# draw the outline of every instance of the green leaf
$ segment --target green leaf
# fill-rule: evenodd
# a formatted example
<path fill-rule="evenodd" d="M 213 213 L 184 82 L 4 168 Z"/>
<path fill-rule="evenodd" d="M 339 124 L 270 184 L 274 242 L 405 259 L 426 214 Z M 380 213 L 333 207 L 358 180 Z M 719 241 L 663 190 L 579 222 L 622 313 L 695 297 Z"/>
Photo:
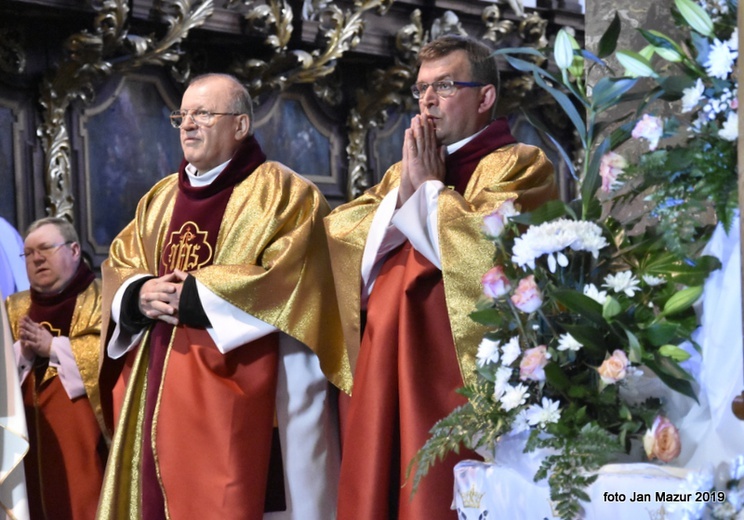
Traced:
<path fill-rule="evenodd" d="M 678 292 L 668 299 L 664 306 L 664 310 L 660 313 L 660 317 L 672 315 L 687 309 L 693 305 L 699 298 L 702 294 L 703 290 L 703 286 L 695 286 L 693 287 L 689 287 Z"/>
<path fill-rule="evenodd" d="M 578 180 L 573 158 L 566 150 L 561 142 L 557 138 L 553 136 L 551 132 L 545 124 L 532 113 L 526 110 L 522 109 L 522 112 L 525 116 L 530 124 L 544 134 L 552 143 L 563 159 L 564 165 L 568 168 L 570 175 L 574 180 Z"/>
<path fill-rule="evenodd" d="M 659 323 L 655 323 L 648 327 L 645 332 L 645 336 L 652 345 L 657 347 L 668 343 L 678 336 L 679 328 L 677 324 L 668 322 L 663 322 Z"/>
<path fill-rule="evenodd" d="M 552 292 L 554 299 L 572 311 L 578 314 L 582 317 L 602 327 L 606 326 L 606 322 L 603 317 L 602 313 L 602 309 L 599 303 L 578 291 L 562 289 L 559 289 Z"/>
<path fill-rule="evenodd" d="M 632 89 L 637 84 L 638 79 L 619 78 L 619 79 L 606 77 L 599 80 L 595 85 L 593 89 L 591 102 L 594 109 L 598 111 L 615 106 L 622 95 Z"/>
<path fill-rule="evenodd" d="M 682 16 L 691 28 L 702 35 L 709 37 L 713 35 L 713 22 L 705 10 L 695 2 L 691 0 L 675 0 L 675 4 Z"/>
<path fill-rule="evenodd" d="M 629 360 L 632 362 L 639 363 L 642 361 L 644 352 L 643 348 L 635 334 L 633 334 L 630 330 L 626 329 L 625 331 L 628 339 L 629 345 Z"/>
<path fill-rule="evenodd" d="M 686 351 L 675 345 L 667 344 L 662 346 L 659 350 L 659 354 L 663 356 L 671 358 L 675 361 L 680 362 L 685 361 L 690 358 L 690 354 Z"/>
<path fill-rule="evenodd" d="M 492 308 L 479 310 L 470 313 L 470 318 L 477 323 L 490 327 L 496 327 L 502 324 L 504 320 L 500 312 Z"/>
<path fill-rule="evenodd" d="M 554 97 L 573 124 L 581 141 L 583 146 L 587 147 L 587 134 L 586 127 L 583 116 L 581 116 L 572 102 L 565 93 L 547 84 L 541 74 L 534 74 L 535 80 L 538 85 Z"/>
<path fill-rule="evenodd" d="M 608 297 L 605 301 L 603 305 L 602 316 L 609 321 L 609 320 L 622 312 L 622 308 L 620 304 L 616 299 L 612 297 Z"/>
<path fill-rule="evenodd" d="M 682 60 L 684 52 L 681 47 L 667 36 L 655 30 L 646 30 L 641 28 L 639 31 L 649 43 L 651 43 L 654 47 L 655 52 L 663 58 L 671 62 L 678 62 Z"/>
<path fill-rule="evenodd" d="M 633 77 L 656 77 L 658 76 L 648 59 L 644 58 L 641 54 L 630 51 L 623 50 L 616 53 L 616 56 L 618 60 L 624 67 L 628 76 Z"/>
<path fill-rule="evenodd" d="M 600 39 L 598 50 L 598 56 L 601 58 L 605 58 L 611 55 L 615 51 L 620 33 L 621 29 L 621 23 L 619 15 L 616 10 L 612 21 Z"/>
<path fill-rule="evenodd" d="M 611 136 L 606 138 L 596 149 L 593 154 L 590 162 L 587 168 L 584 179 L 582 179 L 581 192 L 583 203 L 583 213 L 582 218 L 588 218 L 587 211 L 592 200 L 596 200 L 595 194 L 601 183 L 601 178 L 599 174 L 599 168 L 602 156 L 611 150 L 610 142 Z"/>
<path fill-rule="evenodd" d="M 502 55 L 507 57 L 513 54 L 526 54 L 535 56 L 546 60 L 546 56 L 541 52 L 534 48 L 530 47 L 509 47 L 507 48 L 501 48 L 494 51 L 491 55 Z"/>
<path fill-rule="evenodd" d="M 565 394 L 571 385 L 571 381 L 558 364 L 554 362 L 549 362 L 544 368 L 546 379 L 546 381 L 559 391 Z"/>
<path fill-rule="evenodd" d="M 660 357 L 660 363 L 650 360 L 646 360 L 645 365 L 651 370 L 669 387 L 676 391 L 693 399 L 698 402 L 695 392 L 690 382 L 684 378 L 673 375 L 667 371 L 669 367 L 676 366 L 673 361 L 668 358 Z M 677 365 L 677 370 L 683 372 L 679 367 Z"/>

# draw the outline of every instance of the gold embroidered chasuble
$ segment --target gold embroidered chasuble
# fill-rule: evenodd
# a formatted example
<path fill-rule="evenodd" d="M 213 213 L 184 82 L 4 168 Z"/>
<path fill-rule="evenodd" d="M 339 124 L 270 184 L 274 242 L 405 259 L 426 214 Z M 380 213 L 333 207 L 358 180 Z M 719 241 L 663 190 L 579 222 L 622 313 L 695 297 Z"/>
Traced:
<path fill-rule="evenodd" d="M 84 384 L 88 399 L 103 432 L 106 432 L 101 407 L 101 402 L 98 381 L 101 320 L 101 281 L 96 279 L 81 293 L 77 297 L 70 328 L 69 338 L 72 351 Z M 31 296 L 30 291 L 23 291 L 9 296 L 6 303 L 13 336 L 16 341 L 19 336 L 19 330 L 20 318 L 28 314 L 31 304 Z M 57 370 L 53 367 L 48 367 L 44 375 L 44 381 L 57 375 Z"/>
<path fill-rule="evenodd" d="M 321 220 L 330 210 L 318 189 L 278 163 L 266 162 L 254 170 L 252 174 L 235 186 L 225 209 L 211 264 L 188 272 L 223 299 L 302 342 L 317 354 L 322 369 L 331 382 L 341 387 L 350 385 L 350 369 L 344 348 L 327 248 Z M 178 174 L 163 179 L 140 201 L 134 219 L 120 234 L 111 246 L 110 256 L 103 266 L 104 288 L 104 330 L 112 329 L 110 310 L 114 294 L 124 281 L 137 274 L 157 275 L 165 245 L 171 241 L 167 234 L 178 189 Z M 148 361 L 147 349 L 139 348 L 129 380 L 115 437 L 98 518 L 138 517 L 141 498 L 137 486 L 126 485 L 139 480 L 136 461 L 141 460 L 144 391 Z M 148 332 L 140 345 L 149 344 Z"/>
<path fill-rule="evenodd" d="M 279 163 L 268 161 L 256 169 L 247 179 L 236 185 L 225 212 L 212 265 L 189 273 L 220 297 L 244 311 L 272 325 L 303 343 L 318 355 L 323 371 L 332 383 L 342 389 L 350 384 L 349 366 L 346 354 L 338 347 L 342 344 L 340 324 L 338 319 L 324 234 L 317 221 L 329 212 L 327 204 L 317 188 L 301 179 Z M 103 307 L 104 331 L 111 326 L 110 312 L 114 294 L 124 281 L 135 275 L 157 275 L 163 247 L 170 238 L 166 236 L 178 186 L 178 176 L 174 174 L 158 182 L 138 205 L 135 218 L 112 243 L 109 257 L 102 266 L 104 280 Z"/>
<path fill-rule="evenodd" d="M 523 211 L 527 211 L 556 196 L 552 165 L 542 151 L 531 145 L 515 144 L 500 148 L 482 158 L 474 171 L 463 196 L 448 188 L 441 192 L 438 199 L 438 233 L 447 308 L 462 379 L 467 383 L 472 381 L 475 368 L 475 353 L 486 329 L 468 317 L 482 292 L 480 277 L 492 266 L 494 247 L 482 234 L 483 217 L 496 210 L 500 204 L 509 199 L 516 198 Z M 352 374 L 358 357 L 361 338 L 361 267 L 364 248 L 374 215 L 385 195 L 400 184 L 401 162 L 389 167 L 381 182 L 353 201 L 334 211 L 325 220 L 339 304 Z"/>

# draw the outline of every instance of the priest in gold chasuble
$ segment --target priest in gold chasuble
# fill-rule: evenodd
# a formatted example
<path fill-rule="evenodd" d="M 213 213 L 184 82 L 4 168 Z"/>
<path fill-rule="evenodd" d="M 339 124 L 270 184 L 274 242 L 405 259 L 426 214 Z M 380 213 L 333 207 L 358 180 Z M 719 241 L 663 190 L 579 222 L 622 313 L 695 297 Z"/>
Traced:
<path fill-rule="evenodd" d="M 13 348 L 19 371 L 30 449 L 24 459 L 30 520 L 86 520 L 95 516 L 108 452 L 106 430 L 101 411 L 98 378 L 101 317 L 101 283 L 82 258 L 78 236 L 72 224 L 65 219 L 49 217 L 38 220 L 30 225 L 24 241 L 24 256 L 31 288 L 7 297 L 6 305 L 14 342 Z"/>
<path fill-rule="evenodd" d="M 121 370 L 111 405 L 115 432 L 98 518 L 187 519 L 199 518 L 325 520 L 334 516 L 339 459 L 337 432 L 328 379 L 342 388 L 350 379 L 322 222 L 329 209 L 317 187 L 279 163 L 268 161 L 252 133 L 251 97 L 232 76 L 212 74 L 196 78 L 185 92 L 180 109 L 170 119 L 179 128 L 184 157 L 179 172 L 162 179 L 140 200 L 134 220 L 115 239 L 103 268 L 105 351 L 102 376 L 117 368 Z"/>
<path fill-rule="evenodd" d="M 541 149 L 515 142 L 506 119 L 491 120 L 499 74 L 489 47 L 469 38 L 447 35 L 424 46 L 419 54 L 420 70 L 412 91 L 421 109 L 404 136 L 403 161 L 390 167 L 380 183 L 355 200 L 334 210 L 325 220 L 350 363 L 353 371 L 353 388 L 342 430 L 343 449 L 339 496 L 338 520 L 456 520 L 457 514 L 450 509 L 454 484 L 453 467 L 461 459 L 476 456 L 467 452 L 449 456 L 431 469 L 412 497 L 410 481 L 406 481 L 407 466 L 425 442 L 433 425 L 467 400 L 455 391 L 474 374 L 476 349 L 486 330 L 468 318 L 481 294 L 480 278 L 492 266 L 493 246 L 482 235 L 483 218 L 508 200 L 515 200 L 525 212 L 556 196 L 553 168 Z"/>

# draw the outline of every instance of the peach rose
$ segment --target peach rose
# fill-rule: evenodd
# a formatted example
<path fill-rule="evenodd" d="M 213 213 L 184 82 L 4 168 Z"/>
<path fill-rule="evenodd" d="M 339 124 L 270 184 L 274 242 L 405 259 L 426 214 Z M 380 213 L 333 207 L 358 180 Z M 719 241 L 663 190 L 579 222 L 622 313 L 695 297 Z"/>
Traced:
<path fill-rule="evenodd" d="M 545 381 L 545 376 L 544 367 L 547 365 L 549 357 L 546 345 L 542 345 L 525 350 L 524 354 L 520 363 L 520 380 Z"/>
<path fill-rule="evenodd" d="M 629 361 L 624 351 L 618 349 L 613 352 L 612 356 L 606 359 L 598 369 L 599 374 L 603 382 L 607 384 L 613 384 L 625 378 Z"/>
<path fill-rule="evenodd" d="M 526 313 L 530 313 L 540 308 L 542 301 L 542 295 L 534 279 L 534 275 L 529 275 L 521 280 L 511 298 L 511 300 L 518 309 Z"/>
<path fill-rule="evenodd" d="M 483 275 L 482 279 L 483 291 L 485 295 L 491 298 L 499 298 L 508 293 L 511 289 L 511 285 L 509 280 L 504 273 L 503 267 L 499 266 L 495 266 Z"/>
<path fill-rule="evenodd" d="M 644 449 L 650 461 L 656 458 L 666 463 L 670 462 L 674 459 L 679 456 L 681 449 L 681 443 L 679 433 L 674 424 L 668 418 L 658 415 L 655 419 L 651 429 L 646 432 L 643 439 Z"/>

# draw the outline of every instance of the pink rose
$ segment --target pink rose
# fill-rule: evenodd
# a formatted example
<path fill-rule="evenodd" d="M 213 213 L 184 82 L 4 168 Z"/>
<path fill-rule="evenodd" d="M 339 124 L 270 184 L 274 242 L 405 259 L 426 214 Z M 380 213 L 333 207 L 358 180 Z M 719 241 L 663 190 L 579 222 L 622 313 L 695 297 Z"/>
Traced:
<path fill-rule="evenodd" d="M 517 288 L 511 298 L 511 300 L 518 309 L 526 313 L 530 313 L 540 308 L 542 301 L 542 295 L 534 279 L 534 275 L 530 275 L 520 280 Z"/>
<path fill-rule="evenodd" d="M 545 381 L 545 376 L 544 368 L 549 360 L 546 345 L 541 345 L 536 347 L 525 350 L 524 354 L 520 363 L 520 380 Z"/>
<path fill-rule="evenodd" d="M 483 275 L 482 279 L 483 291 L 486 296 L 496 299 L 508 293 L 511 289 L 511 285 L 509 280 L 504 273 L 503 267 L 499 266 L 495 266 Z"/>
<path fill-rule="evenodd" d="M 613 352 L 612 356 L 606 359 L 598 369 L 599 374 L 603 382 L 607 384 L 613 384 L 625 378 L 629 361 L 624 351 L 618 349 Z"/>
<path fill-rule="evenodd" d="M 649 141 L 649 148 L 651 151 L 655 150 L 663 133 L 663 122 L 661 118 L 644 114 L 642 119 L 637 123 L 632 131 L 632 137 L 636 139 L 642 138 Z"/>
<path fill-rule="evenodd" d="M 601 159 L 599 170 L 600 175 L 602 179 L 602 184 L 601 188 L 603 192 L 609 193 L 617 182 L 617 177 L 622 174 L 628 163 L 623 156 L 614 152 L 607 152 Z"/>
<path fill-rule="evenodd" d="M 646 432 L 643 439 L 644 449 L 650 461 L 656 458 L 666 463 L 670 462 L 680 454 L 681 448 L 681 443 L 678 430 L 670 420 L 662 416 L 657 416 L 655 419 L 651 429 Z"/>
<path fill-rule="evenodd" d="M 514 199 L 508 199 L 501 204 L 495 211 L 484 217 L 484 224 L 483 229 L 486 235 L 492 238 L 498 238 L 502 234 L 507 222 L 508 217 L 519 214 L 514 205 Z"/>

